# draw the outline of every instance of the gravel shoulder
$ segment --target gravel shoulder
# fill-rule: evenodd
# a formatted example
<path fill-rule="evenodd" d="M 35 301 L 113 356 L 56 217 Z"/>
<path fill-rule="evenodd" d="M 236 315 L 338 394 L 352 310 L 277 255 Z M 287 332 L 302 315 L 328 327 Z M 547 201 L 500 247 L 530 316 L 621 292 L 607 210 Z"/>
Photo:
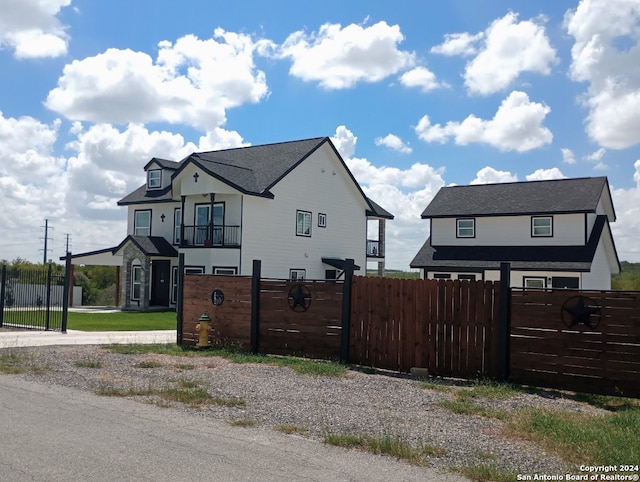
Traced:
<path fill-rule="evenodd" d="M 13 375 L 45 384 L 64 386 L 92 392 L 120 391 L 141 402 L 173 407 L 231 423 L 251 425 L 247 429 L 280 429 L 284 426 L 295 427 L 293 437 L 305 437 L 321 440 L 328 434 L 356 434 L 377 437 L 391 436 L 410 443 L 416 447 L 439 447 L 441 453 L 428 458 L 429 465 L 447 470 L 457 467 L 488 464 L 513 473 L 565 473 L 570 467 L 560 459 L 527 441 L 507 436 L 504 431 L 505 422 L 495 418 L 453 413 L 439 405 L 443 400 L 452 400 L 460 388 L 452 381 L 437 387 L 426 388 L 413 378 L 393 373 L 368 373 L 352 370 L 342 377 L 300 375 L 289 368 L 263 364 L 237 364 L 220 357 L 190 357 L 153 354 L 117 354 L 102 346 L 52 346 L 31 348 L 3 348 L 0 354 L 19 358 L 27 370 Z M 494 410 L 516 414 L 518 410 L 532 407 L 597 413 L 605 413 L 599 409 L 552 393 L 523 393 L 504 399 L 474 399 L 475 402 Z M 219 405 L 213 404 L 191 407 L 182 403 L 163 400 L 144 393 L 145 389 L 174 387 L 181 384 L 203 386 L 211 396 L 239 402 Z M 131 396 L 136 390 L 143 394 Z"/>

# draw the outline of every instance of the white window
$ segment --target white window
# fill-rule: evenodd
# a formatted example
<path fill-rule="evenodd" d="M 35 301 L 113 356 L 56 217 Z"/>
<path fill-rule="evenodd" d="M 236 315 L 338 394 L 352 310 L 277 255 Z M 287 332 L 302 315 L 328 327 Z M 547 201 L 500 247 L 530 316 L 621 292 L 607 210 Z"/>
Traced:
<path fill-rule="evenodd" d="M 524 280 L 524 287 L 530 289 L 542 289 L 546 288 L 546 281 L 547 281 L 545 277 L 524 277 L 523 282 Z"/>
<path fill-rule="evenodd" d="M 296 236 L 304 236 L 311 237 L 311 218 L 312 216 L 311 212 L 302 211 L 298 210 L 296 214 Z"/>
<path fill-rule="evenodd" d="M 180 244 L 181 222 L 181 209 L 177 207 L 174 211 L 174 244 Z"/>
<path fill-rule="evenodd" d="M 151 236 L 151 210 L 146 210 L 142 211 L 134 211 L 134 235 L 139 236 Z"/>
<path fill-rule="evenodd" d="M 303 281 L 306 277 L 306 270 L 302 269 L 290 269 L 290 279 L 294 281 Z"/>
<path fill-rule="evenodd" d="M 322 213 L 319 213 L 318 216 L 318 226 L 321 227 L 326 228 L 326 214 Z"/>
<path fill-rule="evenodd" d="M 131 300 L 140 300 L 141 296 L 142 278 L 142 266 L 138 265 L 134 265 L 132 268 L 132 273 L 131 296 Z"/>
<path fill-rule="evenodd" d="M 148 189 L 158 189 L 162 187 L 162 170 L 150 170 L 147 174 L 148 178 L 147 181 L 147 185 Z"/>
<path fill-rule="evenodd" d="M 457 230 L 456 237 L 461 238 L 471 238 L 475 237 L 475 219 L 471 218 L 472 219 L 457 219 L 456 224 Z"/>
<path fill-rule="evenodd" d="M 213 267 L 213 274 L 216 275 L 236 275 L 238 270 L 234 267 Z"/>
<path fill-rule="evenodd" d="M 533 237 L 549 237 L 553 236 L 553 217 L 532 217 L 531 233 Z"/>
<path fill-rule="evenodd" d="M 434 273 L 433 278 L 436 279 L 451 279 L 451 274 L 445 273 Z"/>

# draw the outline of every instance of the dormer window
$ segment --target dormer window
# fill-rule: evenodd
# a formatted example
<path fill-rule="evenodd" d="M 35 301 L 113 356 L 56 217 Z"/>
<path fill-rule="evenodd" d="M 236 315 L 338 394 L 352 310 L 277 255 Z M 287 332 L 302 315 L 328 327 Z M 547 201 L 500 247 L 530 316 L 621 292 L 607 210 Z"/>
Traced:
<path fill-rule="evenodd" d="M 162 170 L 158 169 L 159 170 L 152 170 L 148 171 L 147 176 L 147 185 L 148 189 L 158 189 L 162 187 Z"/>

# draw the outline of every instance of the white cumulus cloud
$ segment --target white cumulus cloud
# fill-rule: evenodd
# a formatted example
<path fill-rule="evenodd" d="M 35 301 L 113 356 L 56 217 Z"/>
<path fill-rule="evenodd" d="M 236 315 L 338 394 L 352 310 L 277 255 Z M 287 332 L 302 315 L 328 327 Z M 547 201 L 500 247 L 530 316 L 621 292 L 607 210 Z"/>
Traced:
<path fill-rule="evenodd" d="M 588 82 L 588 88 L 581 101 L 589 108 L 586 125 L 586 131 L 591 138 L 603 147 L 614 149 L 622 149 L 638 144 L 640 140 L 640 3 L 635 0 L 582 0 L 575 10 L 569 10 L 565 16 L 565 24 L 568 34 L 574 38 L 574 44 L 571 50 L 572 63 L 570 69 L 570 76 L 575 82 Z"/>
<path fill-rule="evenodd" d="M 167 41 L 160 42 L 156 61 L 146 53 L 129 50 L 111 49 L 92 57 L 74 61 L 66 66 L 56 88 L 50 91 L 46 101 L 47 107 L 74 120 L 119 124 L 157 122 L 184 124 L 206 131 L 213 130 L 226 122 L 226 110 L 247 103 L 255 103 L 262 99 L 268 92 L 264 73 L 256 69 L 253 62 L 255 44 L 249 36 L 231 33 L 216 28 L 213 38 L 202 40 L 192 35 L 183 36 L 173 44 Z"/>
<path fill-rule="evenodd" d="M 380 137 L 375 139 L 375 144 L 378 146 L 384 146 L 399 152 L 407 154 L 410 154 L 412 151 L 411 147 L 404 143 L 401 138 L 393 134 L 389 134 L 384 137 Z"/>
<path fill-rule="evenodd" d="M 526 176 L 526 180 L 529 181 L 548 180 L 563 179 L 567 177 L 562 173 L 560 169 L 555 167 L 548 169 L 538 169 L 534 172 Z"/>
<path fill-rule="evenodd" d="M 429 92 L 438 88 L 444 87 L 447 85 L 437 81 L 435 74 L 425 67 L 420 66 L 412 69 L 404 73 L 400 76 L 400 83 L 406 87 L 418 88 L 423 92 Z"/>
<path fill-rule="evenodd" d="M 550 111 L 549 106 L 531 101 L 525 92 L 513 91 L 507 98 L 503 100 L 493 119 L 487 120 L 470 115 L 461 122 L 449 121 L 443 126 L 439 124 L 432 124 L 429 116 L 423 116 L 415 129 L 417 136 L 426 142 L 437 142 L 444 143 L 452 139 L 459 145 L 466 145 L 472 143 L 482 143 L 490 145 L 502 151 L 511 151 L 524 152 L 544 146 L 552 142 L 553 136 L 550 130 L 543 126 L 544 119 Z"/>
<path fill-rule="evenodd" d="M 308 34 L 302 31 L 293 32 L 280 47 L 270 44 L 268 48 L 263 48 L 261 53 L 279 58 L 289 58 L 292 62 L 290 74 L 307 82 L 318 82 L 324 89 L 343 89 L 352 87 L 361 82 L 377 82 L 406 68 L 414 66 L 416 54 L 399 49 L 399 44 L 405 39 L 398 25 L 390 25 L 382 21 L 370 26 L 351 24 L 343 27 L 339 24 L 326 23 L 316 32 Z"/>
<path fill-rule="evenodd" d="M 471 185 L 486 184 L 518 182 L 518 176 L 507 171 L 500 171 L 493 168 L 489 166 L 487 166 L 478 171 L 475 179 L 470 182 Z"/>
<path fill-rule="evenodd" d="M 0 0 L 0 47 L 6 45 L 13 48 L 15 57 L 20 59 L 33 58 L 58 57 L 67 53 L 69 37 L 64 26 L 57 17 L 61 9 L 70 5 L 72 0 Z"/>

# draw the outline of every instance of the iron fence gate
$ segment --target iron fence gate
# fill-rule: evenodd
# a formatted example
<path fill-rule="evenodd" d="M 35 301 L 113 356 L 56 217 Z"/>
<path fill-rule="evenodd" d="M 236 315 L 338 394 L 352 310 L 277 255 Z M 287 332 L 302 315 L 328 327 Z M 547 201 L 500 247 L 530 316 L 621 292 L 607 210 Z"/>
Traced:
<path fill-rule="evenodd" d="M 28 269 L 20 268 L 11 268 L 3 263 L 0 281 L 0 328 L 44 330 L 59 330 L 66 333 L 67 319 L 67 311 L 69 295 L 69 262 L 64 270 L 50 263 L 41 267 Z"/>

